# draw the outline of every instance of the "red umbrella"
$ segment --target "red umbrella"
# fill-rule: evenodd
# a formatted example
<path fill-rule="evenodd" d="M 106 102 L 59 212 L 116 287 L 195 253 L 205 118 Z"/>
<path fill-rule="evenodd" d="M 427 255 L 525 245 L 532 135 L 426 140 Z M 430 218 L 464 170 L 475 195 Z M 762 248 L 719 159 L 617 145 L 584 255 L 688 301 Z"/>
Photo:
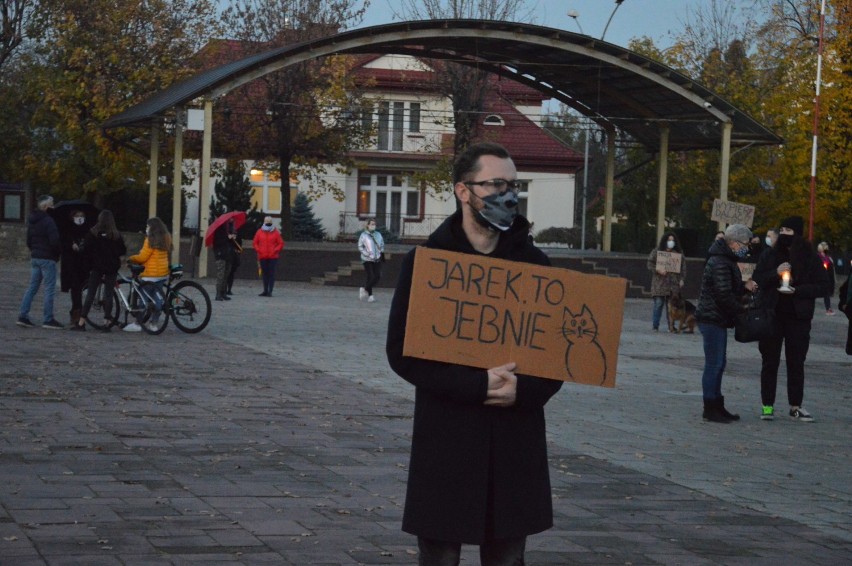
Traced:
<path fill-rule="evenodd" d="M 234 229 L 235 231 L 245 224 L 246 220 L 246 212 L 242 211 L 232 211 L 223 214 L 216 218 L 213 223 L 209 226 L 205 235 L 205 244 L 208 248 L 213 245 L 213 240 L 215 232 L 218 228 L 225 224 L 230 220 L 234 220 Z"/>

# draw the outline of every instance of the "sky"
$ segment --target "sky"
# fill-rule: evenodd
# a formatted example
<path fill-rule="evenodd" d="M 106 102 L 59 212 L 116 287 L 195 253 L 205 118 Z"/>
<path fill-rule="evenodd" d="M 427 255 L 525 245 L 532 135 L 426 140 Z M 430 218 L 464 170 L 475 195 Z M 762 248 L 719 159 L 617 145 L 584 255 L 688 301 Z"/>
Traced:
<path fill-rule="evenodd" d="M 659 48 L 671 46 L 673 34 L 682 29 L 690 11 L 709 7 L 713 0 L 625 0 L 617 9 L 606 32 L 605 40 L 625 48 L 631 38 L 645 36 L 650 37 Z M 526 0 L 526 4 L 533 12 L 533 22 L 524 22 L 575 32 L 581 32 L 600 39 L 616 5 L 615 0 Z M 401 0 L 371 0 L 371 4 L 361 27 L 393 23 L 393 10 L 401 4 Z M 719 0 L 725 2 L 736 1 L 741 8 L 750 5 L 752 0 Z M 572 11 L 577 13 L 577 19 L 570 18 L 567 14 Z M 748 12 L 742 11 L 744 18 Z"/>

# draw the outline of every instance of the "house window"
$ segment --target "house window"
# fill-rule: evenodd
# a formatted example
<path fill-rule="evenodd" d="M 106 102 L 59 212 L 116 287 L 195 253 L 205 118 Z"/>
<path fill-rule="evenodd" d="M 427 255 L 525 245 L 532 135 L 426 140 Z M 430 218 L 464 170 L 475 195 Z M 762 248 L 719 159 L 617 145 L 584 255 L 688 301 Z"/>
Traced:
<path fill-rule="evenodd" d="M 493 115 L 487 115 L 483 122 L 484 125 L 495 126 L 501 126 L 505 125 L 504 119 L 498 115 L 491 114 Z"/>
<path fill-rule="evenodd" d="M 250 173 L 250 179 L 252 187 L 251 204 L 256 205 L 258 210 L 264 213 L 271 214 L 279 214 L 282 209 L 282 196 L 281 183 L 277 180 L 272 180 L 273 175 L 269 172 L 257 169 L 253 169 Z M 295 179 L 291 179 L 290 188 L 290 202 L 292 206 L 298 193 L 298 185 Z"/>
<path fill-rule="evenodd" d="M 377 108 L 378 123 L 377 132 L 377 149 L 387 151 L 402 151 L 404 147 L 406 104 L 408 104 L 408 131 L 420 133 L 420 103 L 413 103 L 380 101 Z"/>
<path fill-rule="evenodd" d="M 418 186 L 409 185 L 410 180 L 407 174 L 396 172 L 364 172 L 359 176 L 358 199 L 358 212 L 360 216 L 372 216 L 376 218 L 377 225 L 386 229 L 394 234 L 400 234 L 404 218 L 419 218 L 421 212 L 420 208 L 421 192 Z"/>
<path fill-rule="evenodd" d="M 409 133 L 420 133 L 420 103 L 411 103 L 409 111 Z"/>

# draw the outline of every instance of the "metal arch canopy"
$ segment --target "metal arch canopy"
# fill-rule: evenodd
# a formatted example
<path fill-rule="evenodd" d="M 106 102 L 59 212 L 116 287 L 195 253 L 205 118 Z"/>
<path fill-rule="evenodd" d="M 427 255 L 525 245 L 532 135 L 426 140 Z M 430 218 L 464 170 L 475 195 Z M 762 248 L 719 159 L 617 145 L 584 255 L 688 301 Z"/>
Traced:
<path fill-rule="evenodd" d="M 107 120 L 102 128 L 150 126 L 153 121 L 199 98 L 213 99 L 271 72 L 305 60 L 335 54 L 373 53 L 414 55 L 419 57 L 443 59 L 481 68 L 528 85 L 566 104 L 608 129 L 619 129 L 650 149 L 660 148 L 660 128 L 668 129 L 668 150 L 719 149 L 723 141 L 722 124 L 730 124 L 731 146 L 781 144 L 783 140 L 750 116 L 691 79 L 665 65 L 626 49 L 579 34 L 535 25 L 498 21 L 468 20 L 431 20 L 391 24 L 358 29 L 257 54 L 204 72 L 175 84 Z"/>

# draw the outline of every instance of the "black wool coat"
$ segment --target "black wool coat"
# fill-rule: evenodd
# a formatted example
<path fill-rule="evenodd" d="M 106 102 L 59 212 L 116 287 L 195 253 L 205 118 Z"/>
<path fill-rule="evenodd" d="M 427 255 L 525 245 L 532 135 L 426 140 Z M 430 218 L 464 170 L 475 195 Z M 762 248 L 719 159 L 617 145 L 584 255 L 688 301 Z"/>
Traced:
<path fill-rule="evenodd" d="M 518 374 L 516 405 L 508 408 L 486 407 L 487 371 L 477 368 L 402 356 L 415 250 L 411 250 L 404 259 L 390 311 L 386 349 L 390 365 L 395 372 L 416 387 L 413 432 L 406 500 L 402 527 L 405 532 L 428 538 L 479 545 L 486 540 L 526 536 L 552 527 L 552 508 L 545 431 L 544 405 L 560 389 L 562 382 Z M 544 265 L 551 264 L 546 256 L 528 241 L 528 221 L 519 216 L 510 230 L 502 234 L 497 248 L 491 257 Z M 456 212 L 431 235 L 425 247 L 477 255 L 461 228 L 461 212 Z"/>

